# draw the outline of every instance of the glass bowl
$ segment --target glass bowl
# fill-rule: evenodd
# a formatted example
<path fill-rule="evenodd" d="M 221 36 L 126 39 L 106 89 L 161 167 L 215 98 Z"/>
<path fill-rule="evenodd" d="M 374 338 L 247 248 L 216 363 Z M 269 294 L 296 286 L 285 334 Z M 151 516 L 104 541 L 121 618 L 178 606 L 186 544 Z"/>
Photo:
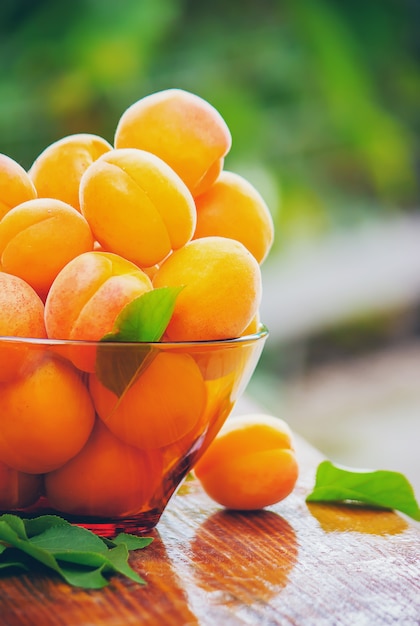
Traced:
<path fill-rule="evenodd" d="M 120 531 L 143 534 L 157 524 L 173 493 L 219 431 L 253 374 L 268 334 L 267 329 L 262 325 L 257 333 L 231 340 L 197 342 L 153 343 L 81 342 L 0 337 L 0 511 L 29 516 L 56 514 L 104 536 L 111 536 Z"/>

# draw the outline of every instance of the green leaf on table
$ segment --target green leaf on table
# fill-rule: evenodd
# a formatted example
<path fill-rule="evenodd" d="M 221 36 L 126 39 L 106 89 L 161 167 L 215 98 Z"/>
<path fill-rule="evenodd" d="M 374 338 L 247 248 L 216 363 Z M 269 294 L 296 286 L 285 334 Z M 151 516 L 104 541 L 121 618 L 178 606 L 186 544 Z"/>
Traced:
<path fill-rule="evenodd" d="M 49 514 L 34 518 L 29 518 L 24 520 L 24 524 L 27 536 L 27 537 L 31 537 L 35 535 L 38 535 L 46 531 L 50 528 L 60 526 L 71 526 L 70 522 L 59 516 L 50 514 Z"/>
<path fill-rule="evenodd" d="M 113 545 L 115 546 L 123 544 L 127 547 L 128 550 L 132 550 L 141 549 L 149 545 L 153 540 L 151 537 L 142 537 L 134 535 L 127 533 L 119 533 L 112 541 Z"/>
<path fill-rule="evenodd" d="M 43 549 L 61 558 L 68 553 L 78 552 L 106 553 L 108 549 L 106 545 L 99 536 L 82 527 L 74 526 L 69 524 L 67 525 L 50 527 L 44 531 L 29 539 L 31 544 Z"/>
<path fill-rule="evenodd" d="M 108 553 L 107 570 L 117 572 L 140 584 L 145 584 L 145 581 L 132 569 L 128 563 L 129 550 L 125 544 L 121 543 L 121 544 L 109 550 Z"/>
<path fill-rule="evenodd" d="M 183 287 L 162 287 L 147 292 L 135 299 L 123 308 L 116 320 L 112 332 L 106 334 L 101 340 L 102 345 L 98 347 L 96 362 L 96 373 L 102 384 L 112 391 L 119 397 L 126 391 L 153 359 L 156 353 L 150 346 L 143 344 L 158 342 L 163 335 L 172 316 L 174 310 L 176 299 Z M 124 342 L 137 344 L 126 350 L 122 351 L 112 345 L 106 345 L 112 342 Z"/>
<path fill-rule="evenodd" d="M 61 576 L 69 585 L 87 589 L 101 589 L 109 584 L 108 580 L 102 573 L 104 566 L 100 565 L 99 567 L 86 569 L 81 566 L 77 567 L 70 563 L 62 563 L 59 567 L 59 572 Z"/>
<path fill-rule="evenodd" d="M 20 551 L 13 548 L 8 548 L 2 544 L 0 544 L 0 573 L 4 572 L 8 569 L 13 570 L 19 569 L 25 571 L 29 571 L 31 566 L 27 564 L 24 556 Z M 7 549 L 7 554 L 2 554 L 6 551 Z"/>
<path fill-rule="evenodd" d="M 420 520 L 420 510 L 412 486 L 404 475 L 398 472 L 386 470 L 371 470 L 367 471 L 347 468 L 336 465 L 327 460 L 320 463 L 317 469 L 314 490 L 307 496 L 306 501 L 311 502 L 344 502 L 362 504 L 375 507 L 397 510 L 416 520 Z"/>
<path fill-rule="evenodd" d="M 108 576 L 118 573 L 140 584 L 145 584 L 144 580 L 128 564 L 129 551 L 143 548 L 151 543 L 152 537 L 136 537 L 132 535 L 121 533 L 113 540 L 102 538 L 84 528 L 71 524 L 58 516 L 48 515 L 26 520 L 14 515 L 6 514 L 0 517 L 0 570 L 20 568 L 26 570 L 33 569 L 38 563 L 54 571 L 62 577 L 68 584 L 85 588 L 98 589 L 108 585 Z"/>
<path fill-rule="evenodd" d="M 16 534 L 19 538 L 23 539 L 27 539 L 28 537 L 24 521 L 17 516 L 10 514 L 3 514 L 0 518 L 0 522 L 5 522 Z"/>

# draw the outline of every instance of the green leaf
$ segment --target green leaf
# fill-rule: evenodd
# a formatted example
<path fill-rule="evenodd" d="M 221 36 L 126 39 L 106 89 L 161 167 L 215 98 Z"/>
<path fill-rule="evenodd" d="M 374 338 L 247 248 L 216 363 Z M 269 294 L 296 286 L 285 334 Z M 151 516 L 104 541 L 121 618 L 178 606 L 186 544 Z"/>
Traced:
<path fill-rule="evenodd" d="M 60 567 L 60 573 L 63 579 L 70 585 L 87 589 L 100 589 L 108 585 L 110 581 L 101 573 L 105 566 L 103 565 L 95 569 L 84 569 L 86 568 L 76 566 L 70 563 L 62 563 Z"/>
<path fill-rule="evenodd" d="M 8 514 L 3 514 L 0 518 L 0 520 L 6 523 L 16 534 L 19 538 L 23 539 L 27 539 L 27 533 L 24 521 L 16 515 Z"/>
<path fill-rule="evenodd" d="M 128 564 L 129 551 L 143 548 L 150 544 L 153 539 L 148 537 L 142 537 L 121 533 L 113 540 L 103 538 L 82 527 L 76 526 L 57 516 L 47 515 L 28 520 L 22 520 L 18 516 L 6 514 L 0 517 L 0 570 L 17 568 L 29 570 L 39 563 L 60 575 L 68 584 L 85 588 L 99 589 L 108 584 L 108 576 L 117 573 L 123 575 L 140 584 L 145 584 L 144 580 Z"/>
<path fill-rule="evenodd" d="M 20 569 L 24 571 L 29 571 L 30 567 L 28 564 L 28 558 L 22 553 L 20 551 L 13 548 L 8 548 L 2 544 L 0 544 L 0 571 L 5 571 L 8 569 Z M 7 550 L 6 554 L 1 554 L 6 551 Z"/>
<path fill-rule="evenodd" d="M 306 501 L 311 502 L 353 502 L 381 508 L 397 510 L 420 522 L 420 509 L 415 497 L 414 490 L 405 476 L 401 473 L 387 470 L 379 470 L 365 471 L 337 466 L 327 460 L 320 463 L 317 469 L 314 490 L 307 496 Z"/>
<path fill-rule="evenodd" d="M 32 545 L 28 539 L 22 539 L 6 521 L 0 520 L 0 541 L 4 542 L 8 545 L 18 549 L 40 562 L 44 565 L 58 572 L 58 566 L 53 556 L 44 550 Z"/>
<path fill-rule="evenodd" d="M 115 537 L 113 541 L 113 545 L 118 545 L 125 544 L 128 550 L 132 550 L 141 549 L 149 545 L 154 539 L 150 537 L 141 537 L 137 536 L 127 533 L 121 533 Z"/>
<path fill-rule="evenodd" d="M 23 521 L 25 527 L 26 533 L 28 538 L 38 535 L 44 532 L 52 527 L 63 526 L 71 526 L 70 522 L 56 515 L 44 515 L 35 518 L 25 519 Z"/>
<path fill-rule="evenodd" d="M 124 394 L 141 374 L 148 366 L 157 354 L 157 351 L 148 345 L 138 344 L 132 344 L 122 351 L 115 346 L 105 344 L 98 346 L 96 361 L 96 373 L 102 384 L 116 394 L 119 399 Z"/>
<path fill-rule="evenodd" d="M 137 583 L 141 584 L 145 584 L 145 582 L 131 567 L 128 562 L 128 558 L 129 550 L 125 544 L 122 543 L 116 547 L 111 549 L 108 553 L 108 567 L 123 575 Z"/>
<path fill-rule="evenodd" d="M 108 549 L 104 542 L 96 535 L 84 528 L 69 524 L 64 526 L 54 526 L 49 528 L 45 531 L 30 539 L 31 544 L 39 547 L 57 556 L 70 552 L 91 552 L 106 553 Z"/>
<path fill-rule="evenodd" d="M 165 287 L 154 289 L 141 295 L 124 307 L 116 319 L 113 330 L 102 338 L 102 341 L 135 342 L 156 342 L 160 340 L 169 322 L 174 310 L 176 299 L 184 286 L 179 287 Z"/>
<path fill-rule="evenodd" d="M 102 384 L 112 391 L 120 398 L 156 356 L 156 352 L 148 345 L 143 344 L 158 342 L 161 338 L 169 322 L 174 310 L 176 299 L 183 287 L 162 287 L 148 292 L 135 299 L 123 308 L 116 320 L 112 332 L 105 335 L 102 339 L 97 351 L 96 364 L 96 373 Z M 134 343 L 123 351 L 113 345 L 106 345 L 111 342 L 121 342 Z"/>

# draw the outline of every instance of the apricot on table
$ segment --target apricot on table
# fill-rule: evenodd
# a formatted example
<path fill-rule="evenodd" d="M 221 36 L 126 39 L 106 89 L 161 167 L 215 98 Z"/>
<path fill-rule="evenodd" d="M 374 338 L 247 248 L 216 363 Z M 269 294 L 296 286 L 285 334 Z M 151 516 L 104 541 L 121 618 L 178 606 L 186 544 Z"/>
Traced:
<path fill-rule="evenodd" d="M 209 496 L 220 504 L 230 509 L 243 510 L 256 510 L 272 505 L 286 498 L 293 490 L 298 477 L 298 465 L 294 449 L 292 432 L 286 422 L 274 416 L 262 414 L 249 414 L 228 419 L 216 437 L 194 467 L 194 472 Z"/>
<path fill-rule="evenodd" d="M 46 338 L 46 331 L 44 321 L 44 304 L 32 287 L 19 277 L 0 271 L 0 337 L 15 337 Z M 0 343 L 0 382 L 4 382 L 12 379 L 19 373 L 36 350 L 36 346 L 33 348 L 20 342 L 2 339 Z"/>
<path fill-rule="evenodd" d="M 48 198 L 37 198 L 23 203 L 10 210 L 0 222 L 0 264 L 2 270 L 21 277 L 33 287 L 40 297 L 44 300 L 53 281 L 60 270 L 72 259 L 78 255 L 93 249 L 94 241 L 90 228 L 85 218 L 73 207 L 59 200 Z"/>
<path fill-rule="evenodd" d="M 42 481 L 42 477 L 39 475 L 23 473 L 9 467 L 0 460 L 0 510 L 7 510 L 23 508 L 32 504 L 37 500 L 41 493 Z"/>
<path fill-rule="evenodd" d="M 272 245 L 274 237 L 274 227 L 271 214 L 263 198 L 252 184 L 240 175 L 224 170 L 210 189 L 196 198 L 197 216 L 197 223 L 194 238 L 217 235 L 236 239 L 244 244 L 260 264 L 265 260 Z"/>
<path fill-rule="evenodd" d="M 231 135 L 228 127 L 221 115 L 211 104 L 199 96 L 181 89 L 168 89 L 143 97 L 126 109 L 121 116 L 116 129 L 114 141 L 115 148 L 138 148 L 155 154 L 165 161 L 183 180 L 194 196 L 203 192 L 210 187 L 221 171 L 225 155 L 229 152 L 231 145 Z"/>
<path fill-rule="evenodd" d="M 107 426 L 119 439 L 136 447 L 150 449 L 166 446 L 178 440 L 191 431 L 199 421 L 206 402 L 206 388 L 199 368 L 190 354 L 159 352 L 120 399 L 102 384 L 95 375 L 91 375 L 89 387 L 97 413 Z"/>
<path fill-rule="evenodd" d="M 12 208 L 23 202 L 37 197 L 37 193 L 33 182 L 24 168 L 12 158 L 4 154 L 0 154 L 0 219 Z"/>
<path fill-rule="evenodd" d="M 244 331 L 258 311 L 262 293 L 261 272 L 257 261 L 241 242 L 223 237 L 204 237 L 190 242 L 170 255 L 160 266 L 153 278 L 153 284 L 155 288 L 167 286 L 184 286 L 176 300 L 174 312 L 166 330 L 166 337 L 173 341 L 217 340 L 238 337 Z"/>
<path fill-rule="evenodd" d="M 29 175 L 35 186 L 39 197 L 49 197 L 61 200 L 80 210 L 79 199 L 79 190 L 80 180 L 86 168 L 101 155 L 113 148 L 103 137 L 88 133 L 79 133 L 64 137 L 46 147 L 36 159 L 29 170 Z"/>
<path fill-rule="evenodd" d="M 2 383 L 0 397 L 0 459 L 10 467 L 22 472 L 38 474 L 50 471 L 62 465 L 80 451 L 89 437 L 94 421 L 94 408 L 89 394 L 77 371 L 69 364 L 46 354 L 44 360 L 29 373 L 8 383 Z"/>
<path fill-rule="evenodd" d="M 107 250 L 121 255 L 142 267 L 150 267 L 161 261 L 174 249 L 181 247 L 192 238 L 196 223 L 196 210 L 193 198 L 181 179 L 166 163 L 156 156 L 143 150 L 129 149 L 120 149 L 106 153 L 91 165 L 82 177 L 80 188 L 80 199 L 81 211 L 90 224 L 96 240 Z"/>
<path fill-rule="evenodd" d="M 150 454 L 123 443 L 108 430 L 101 420 L 98 420 L 87 443 L 77 456 L 61 467 L 45 476 L 45 492 L 49 503 L 57 510 L 68 514 L 110 517 L 123 517 L 135 514 L 147 506 L 148 502 L 159 488 L 162 481 L 162 459 L 158 450 Z"/>

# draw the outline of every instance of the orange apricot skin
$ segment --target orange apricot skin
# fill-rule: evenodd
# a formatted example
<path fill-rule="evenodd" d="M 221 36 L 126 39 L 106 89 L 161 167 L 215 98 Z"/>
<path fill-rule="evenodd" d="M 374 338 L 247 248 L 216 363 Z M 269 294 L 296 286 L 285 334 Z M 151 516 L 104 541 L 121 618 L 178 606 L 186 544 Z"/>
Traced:
<path fill-rule="evenodd" d="M 166 330 L 165 337 L 174 341 L 214 340 L 232 338 L 240 336 L 257 312 L 260 304 L 262 289 L 260 268 L 254 257 L 240 242 L 225 237 L 206 237 L 192 241 L 168 257 L 160 266 L 153 278 L 153 284 L 155 288 L 166 286 L 184 286 L 177 298 L 173 315 Z"/>
<path fill-rule="evenodd" d="M 33 183 L 25 169 L 17 162 L 5 154 L 0 154 L 0 219 L 12 208 L 23 202 L 37 197 L 37 193 Z"/>
<path fill-rule="evenodd" d="M 1 386 L 0 401 L 0 459 L 9 466 L 21 472 L 39 474 L 55 469 L 67 461 L 83 447 L 94 424 L 94 408 L 88 392 L 77 372 L 70 364 L 45 355 L 45 359 L 29 374 Z"/>
<path fill-rule="evenodd" d="M 46 338 L 46 331 L 44 321 L 44 304 L 33 288 L 20 278 L 0 271 L 0 336 L 9 337 Z M 25 369 L 34 354 L 37 350 L 35 346 L 25 345 L 18 341 L 7 340 L 0 340 L 0 383 L 11 380 Z"/>
<path fill-rule="evenodd" d="M 257 312 L 252 319 L 248 325 L 243 331 L 240 336 L 246 336 L 256 334 L 261 328 L 261 322 L 260 313 L 258 310 Z"/>
<path fill-rule="evenodd" d="M 193 194 L 202 193 L 211 186 L 223 166 L 223 158 L 229 152 L 231 145 L 231 137 L 229 129 L 219 112 L 208 102 L 197 95 L 180 89 L 167 89 L 144 97 L 133 104 L 123 113 L 117 125 L 114 141 L 115 148 L 137 148 L 154 153 L 166 162 L 182 179 Z"/>
<path fill-rule="evenodd" d="M 24 508 L 33 504 L 41 494 L 42 480 L 41 475 L 29 474 L 23 473 L 9 467 L 0 460 L 0 511 L 12 510 Z"/>
<path fill-rule="evenodd" d="M 179 177 L 162 159 L 146 151 L 126 148 L 106 153 L 90 166 L 83 176 L 80 185 L 80 199 L 81 211 L 88 221 L 96 239 L 104 249 L 121 255 L 142 267 L 150 267 L 163 260 L 172 250 L 181 247 L 192 238 L 196 224 L 196 210 L 193 198 L 187 188 Z"/>
<path fill-rule="evenodd" d="M 47 337 L 44 322 L 44 305 L 42 301 L 31 286 L 21 278 L 5 272 L 0 272 L 0 336 L 43 338 Z"/>
<path fill-rule="evenodd" d="M 101 155 L 113 148 L 106 140 L 99 136 L 87 133 L 80 133 L 64 137 L 46 147 L 33 163 L 29 171 L 29 175 L 35 186 L 39 197 L 49 197 L 59 199 L 73 206 L 76 210 L 80 210 L 79 199 L 79 190 L 80 180 L 87 167 Z"/>
<path fill-rule="evenodd" d="M 210 497 L 226 508 L 238 510 L 256 510 L 275 504 L 288 496 L 293 490 L 297 480 L 299 471 L 290 430 L 285 422 L 272 416 L 258 415 L 248 415 L 228 420 L 194 468 L 195 474 Z"/>
<path fill-rule="evenodd" d="M 252 184 L 241 176 L 232 172 L 224 171 L 210 189 L 196 198 L 197 216 L 197 224 L 194 236 L 195 239 L 207 236 L 223 236 L 238 240 L 249 250 L 260 264 L 265 260 L 271 248 L 274 237 L 274 227 L 271 213 L 262 197 Z"/>
<path fill-rule="evenodd" d="M 154 451 L 152 455 L 123 443 L 108 430 L 101 420 L 98 420 L 87 443 L 77 456 L 61 467 L 45 476 L 45 491 L 48 501 L 56 510 L 70 514 L 109 517 L 125 517 L 135 514 L 148 505 L 148 501 L 160 486 L 162 471 L 162 459 L 158 451 Z"/>
<path fill-rule="evenodd" d="M 148 276 L 132 263 L 116 254 L 96 251 L 92 251 L 80 255 L 68 263 L 58 275 L 52 285 L 45 303 L 45 320 L 48 337 L 58 339 L 96 341 L 112 330 L 116 318 L 124 306 L 135 298 L 152 289 L 152 284 Z"/>
<path fill-rule="evenodd" d="M 90 391 L 98 414 L 112 432 L 123 441 L 139 448 L 152 449 L 169 445 L 180 439 L 194 428 L 199 421 L 205 405 L 206 397 L 206 388 L 199 367 L 189 354 L 173 354 L 162 352 L 156 355 L 144 371 L 120 399 L 112 392 L 102 385 L 96 376 L 90 376 Z"/>
<path fill-rule="evenodd" d="M 38 198 L 23 203 L 10 210 L 0 222 L 0 261 L 2 270 L 19 276 L 32 286 L 42 299 L 45 298 L 52 283 L 59 271 L 72 259 L 78 255 L 93 249 L 94 241 L 89 225 L 83 216 L 70 205 L 52 198 Z"/>

